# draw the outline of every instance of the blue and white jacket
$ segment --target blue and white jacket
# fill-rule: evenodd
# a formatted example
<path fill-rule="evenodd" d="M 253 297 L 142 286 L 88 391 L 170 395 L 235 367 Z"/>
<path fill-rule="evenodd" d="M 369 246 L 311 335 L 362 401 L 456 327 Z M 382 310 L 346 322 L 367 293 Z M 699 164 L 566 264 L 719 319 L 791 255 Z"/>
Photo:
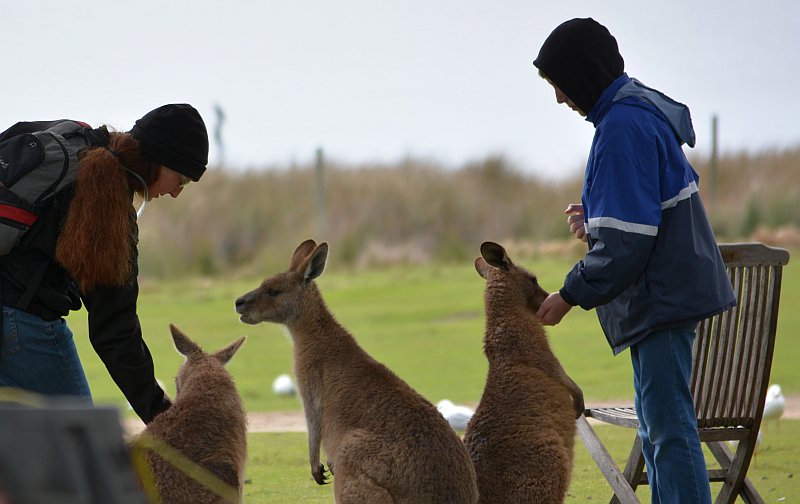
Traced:
<path fill-rule="evenodd" d="M 699 177 L 687 160 L 681 146 L 684 142 L 694 146 L 694 133 L 687 107 L 623 74 L 605 90 L 587 118 L 596 129 L 586 169 L 582 201 L 590 252 L 568 273 L 560 293 L 567 303 L 589 309 L 596 307 L 599 321 L 615 355 L 657 330 L 690 325 L 735 305 L 736 300 L 698 191 Z"/>

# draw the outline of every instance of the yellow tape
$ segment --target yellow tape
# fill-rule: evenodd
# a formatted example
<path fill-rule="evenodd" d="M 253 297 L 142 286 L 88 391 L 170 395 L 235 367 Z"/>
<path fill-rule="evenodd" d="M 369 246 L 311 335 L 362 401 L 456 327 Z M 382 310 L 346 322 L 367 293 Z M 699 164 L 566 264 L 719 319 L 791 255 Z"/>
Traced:
<path fill-rule="evenodd" d="M 139 444 L 135 443 L 130 446 L 131 454 L 131 460 L 135 471 L 139 477 L 139 481 L 150 504 L 162 504 L 156 483 L 154 475 L 147 460 L 145 448 Z"/>
<path fill-rule="evenodd" d="M 11 402 L 37 408 L 42 408 L 47 406 L 45 396 L 20 389 L 9 387 L 0 387 L 0 401 Z"/>
<path fill-rule="evenodd" d="M 230 486 L 213 474 L 184 455 L 173 447 L 150 435 L 143 433 L 131 444 L 134 450 L 140 452 L 144 449 L 152 451 L 179 470 L 218 496 L 233 504 L 240 503 L 238 489 Z M 146 470 L 152 478 L 152 473 L 148 467 Z M 143 486 L 146 478 L 146 474 L 143 478 Z M 151 491 L 146 490 L 149 496 Z"/>
<path fill-rule="evenodd" d="M 213 474 L 184 455 L 179 451 L 160 440 L 143 432 L 130 446 L 133 466 L 139 477 L 149 502 L 155 504 L 161 504 L 154 476 L 146 457 L 146 450 L 152 451 L 182 472 L 218 496 L 231 503 L 236 504 L 240 502 L 238 489 L 230 486 Z M 11 402 L 31 407 L 42 408 L 47 406 L 47 397 L 42 395 L 11 387 L 0 387 L 0 402 Z"/>

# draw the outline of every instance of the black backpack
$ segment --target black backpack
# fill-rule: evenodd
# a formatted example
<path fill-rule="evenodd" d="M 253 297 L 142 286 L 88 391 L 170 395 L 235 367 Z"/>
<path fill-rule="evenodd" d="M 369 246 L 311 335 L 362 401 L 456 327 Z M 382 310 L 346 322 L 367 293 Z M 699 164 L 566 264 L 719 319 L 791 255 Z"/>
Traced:
<path fill-rule="evenodd" d="M 43 204 L 60 190 L 76 180 L 78 173 L 78 152 L 88 147 L 109 145 L 109 133 L 105 127 L 94 129 L 85 123 L 68 120 L 20 122 L 0 134 L 0 257 L 11 251 L 28 229 L 36 223 Z"/>

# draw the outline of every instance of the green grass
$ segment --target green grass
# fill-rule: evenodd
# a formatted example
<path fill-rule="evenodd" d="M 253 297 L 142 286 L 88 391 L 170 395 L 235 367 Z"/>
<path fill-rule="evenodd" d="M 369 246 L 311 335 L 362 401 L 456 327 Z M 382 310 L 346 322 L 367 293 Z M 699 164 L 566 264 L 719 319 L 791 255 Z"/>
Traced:
<path fill-rule="evenodd" d="M 471 266 L 426 266 L 354 273 L 330 272 L 321 277 L 319 284 L 328 305 L 339 321 L 352 332 L 362 346 L 433 402 L 445 398 L 464 403 L 477 403 L 482 391 L 487 367 L 482 347 L 484 325 L 482 292 L 484 283 Z M 245 325 L 239 322 L 233 308 L 235 298 L 258 285 L 261 279 L 229 281 L 193 280 L 162 284 L 143 284 L 138 307 L 145 339 L 154 357 L 157 376 L 165 382 L 169 393 L 175 392 L 172 380 L 183 358 L 174 349 L 168 329 L 168 323 L 174 323 L 207 349 L 218 349 L 243 334 L 249 339 L 229 366 L 249 411 L 272 411 L 300 408 L 298 400 L 276 397 L 271 392 L 271 382 L 278 374 L 292 371 L 291 341 L 282 326 L 273 324 Z M 614 358 L 598 326 L 594 313 L 578 309 L 573 309 L 564 323 L 550 330 L 551 344 L 569 372 L 584 389 L 587 398 L 598 400 L 630 396 L 630 366 L 626 357 Z M 86 318 L 84 312 L 75 312 L 69 319 L 97 403 L 124 405 L 124 400 L 86 339 Z M 559 284 L 568 264 L 549 260 L 537 263 L 540 282 L 552 290 Z"/>
<path fill-rule="evenodd" d="M 477 403 L 481 395 L 487 366 L 482 351 L 483 323 L 483 281 L 469 264 L 461 266 L 431 266 L 355 272 L 327 271 L 318 282 L 331 311 L 370 354 L 385 364 L 432 402 L 447 398 L 459 403 Z M 173 378 L 182 360 L 172 344 L 167 325 L 173 322 L 208 350 L 215 350 L 245 334 L 249 339 L 229 365 L 248 411 L 300 410 L 298 399 L 273 396 L 270 383 L 280 373 L 292 373 L 291 343 L 283 328 L 274 324 L 241 325 L 232 306 L 238 296 L 256 287 L 262 278 L 229 280 L 186 280 L 162 284 L 142 282 L 139 311 L 146 341 L 154 357 L 157 376 L 165 382 L 168 393 L 174 394 Z M 551 345 L 567 370 L 584 391 L 588 403 L 610 399 L 629 400 L 632 393 L 630 364 L 627 352 L 614 358 L 598 326 L 595 313 L 574 308 L 560 325 L 549 329 Z M 318 487 L 309 476 L 305 434 L 250 434 L 248 502 L 331 502 L 331 487 Z M 785 495 L 789 502 L 800 495 L 800 487 L 792 473 L 800 453 L 800 422 L 786 421 L 779 436 L 768 436 L 756 467 L 749 473 L 759 489 L 772 501 Z M 800 361 L 800 309 L 800 269 L 791 264 L 785 270 L 777 344 L 771 381 L 782 385 L 784 394 L 800 394 L 800 377 L 796 363 Z M 97 403 L 125 407 L 125 401 L 87 341 L 85 313 L 77 312 L 69 319 Z M 576 444 L 575 474 L 568 502 L 604 501 L 608 496 L 607 486 L 581 444 Z M 520 262 L 535 271 L 545 289 L 558 289 L 571 262 L 566 259 L 541 259 Z M 633 433 L 623 429 L 600 429 L 613 454 L 627 455 Z"/>
<path fill-rule="evenodd" d="M 796 502 L 800 494 L 800 475 L 796 475 L 798 454 L 800 453 L 800 421 L 792 420 L 783 420 L 780 426 L 780 433 L 775 432 L 775 425 L 770 425 L 771 429 L 765 434 L 756 456 L 748 471 L 748 476 L 766 502 L 775 502 L 785 496 L 784 502 Z M 606 502 L 612 494 L 605 479 L 597 468 L 588 452 L 578 438 L 575 447 L 574 470 L 567 503 Z M 595 430 L 619 466 L 623 468 L 634 439 L 635 431 L 631 429 L 608 426 L 595 426 Z M 649 486 L 639 487 L 636 492 L 641 502 L 650 502 Z M 708 450 L 705 454 L 710 468 L 720 468 Z M 711 492 L 715 498 L 720 489 L 721 483 L 713 483 Z M 737 503 L 743 502 L 740 498 Z"/>
<path fill-rule="evenodd" d="M 307 444 L 305 433 L 256 433 L 249 436 L 249 459 L 246 476 L 245 494 L 246 502 L 261 503 L 301 503 L 308 504 L 332 502 L 332 485 L 320 487 L 312 479 L 307 459 Z M 783 497 L 783 502 L 795 502 L 800 494 L 800 474 L 796 474 L 800 432 L 800 421 L 787 420 L 781 423 L 781 433 L 767 433 L 749 470 L 749 476 L 766 502 L 776 502 Z M 608 502 L 612 492 L 582 443 L 576 439 L 573 477 L 566 502 L 572 504 L 591 502 Z M 607 426 L 599 426 L 595 429 L 619 465 L 623 465 L 633 440 L 634 430 Z M 637 495 L 642 502 L 650 502 L 649 486 L 642 486 L 637 491 Z M 712 484 L 712 491 L 719 492 L 719 484 Z M 711 455 L 707 453 L 708 460 L 712 460 Z"/>
<path fill-rule="evenodd" d="M 480 399 L 487 365 L 482 352 L 483 318 L 482 292 L 483 282 L 470 265 L 460 266 L 430 266 L 350 273 L 341 271 L 326 272 L 318 282 L 331 311 L 369 353 L 387 365 L 432 402 L 447 398 L 456 402 L 475 403 Z M 173 322 L 207 349 L 218 349 L 243 334 L 249 339 L 229 366 L 249 411 L 272 411 L 300 408 L 297 400 L 273 396 L 270 386 L 275 375 L 292 372 L 291 341 L 282 327 L 274 324 L 241 325 L 232 307 L 236 297 L 257 286 L 260 280 L 192 280 L 164 284 L 144 283 L 138 307 L 145 337 L 154 357 L 157 376 L 167 383 L 168 392 L 174 393 L 172 379 L 183 358 L 174 350 L 167 326 Z M 574 307 L 561 324 L 549 329 L 551 345 L 566 369 L 583 389 L 588 402 L 631 397 L 632 386 L 628 353 L 613 357 L 598 325 L 594 312 Z M 800 394 L 800 376 L 795 363 L 800 362 L 800 339 L 794 337 L 800 330 L 800 271 L 791 264 L 785 270 L 777 343 L 771 381 L 782 385 L 784 394 Z M 71 314 L 70 322 L 97 403 L 126 404 L 87 340 L 85 312 Z M 541 284 L 551 290 L 558 287 L 570 263 L 549 258 L 529 263 L 539 276 Z"/>

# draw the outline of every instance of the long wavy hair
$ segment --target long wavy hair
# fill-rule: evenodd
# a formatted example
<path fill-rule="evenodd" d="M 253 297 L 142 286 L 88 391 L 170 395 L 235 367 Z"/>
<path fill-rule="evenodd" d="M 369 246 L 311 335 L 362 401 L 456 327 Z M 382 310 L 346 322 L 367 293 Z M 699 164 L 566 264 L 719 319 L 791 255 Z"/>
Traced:
<path fill-rule="evenodd" d="M 64 221 L 56 247 L 56 258 L 75 282 L 81 292 L 87 292 L 99 285 L 122 286 L 131 280 L 135 242 L 135 214 L 133 208 L 133 193 L 143 194 L 144 190 L 139 180 L 126 170 L 134 171 L 149 185 L 156 181 L 162 166 L 145 158 L 142 154 L 137 140 L 128 133 L 111 132 L 109 146 L 92 148 L 82 152 L 79 157 L 79 174 L 76 182 L 74 196 Z"/>

